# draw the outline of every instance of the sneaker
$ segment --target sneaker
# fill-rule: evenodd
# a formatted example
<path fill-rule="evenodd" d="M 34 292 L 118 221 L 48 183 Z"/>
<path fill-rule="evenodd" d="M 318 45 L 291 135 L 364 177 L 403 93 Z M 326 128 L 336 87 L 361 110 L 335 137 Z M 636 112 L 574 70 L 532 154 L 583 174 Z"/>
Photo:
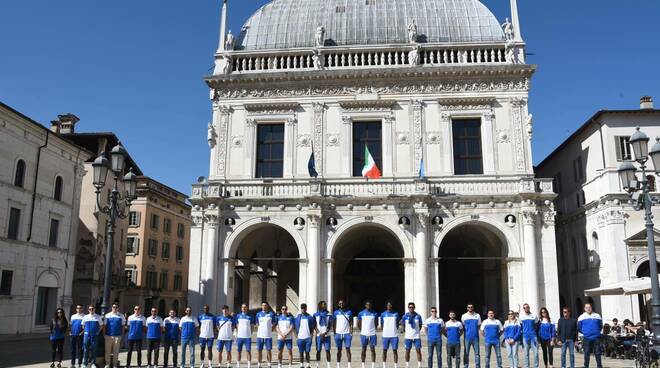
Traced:
<path fill-rule="evenodd" d="M 50 368 L 55 368 L 55 364 L 53 363 L 51 363 L 50 366 Z"/>

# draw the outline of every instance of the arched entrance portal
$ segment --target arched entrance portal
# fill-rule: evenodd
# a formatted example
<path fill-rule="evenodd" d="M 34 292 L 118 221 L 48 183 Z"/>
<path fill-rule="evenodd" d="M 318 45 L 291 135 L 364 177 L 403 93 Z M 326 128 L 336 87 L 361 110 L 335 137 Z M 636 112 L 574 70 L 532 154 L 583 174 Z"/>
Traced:
<path fill-rule="evenodd" d="M 649 307 L 650 305 L 650 295 L 640 294 L 637 296 L 638 300 L 640 320 L 645 322 L 650 320 L 650 315 L 651 311 Z M 636 272 L 636 277 L 650 277 L 650 265 L 648 260 L 640 264 Z M 660 270 L 660 263 L 656 263 L 659 270 Z"/>
<path fill-rule="evenodd" d="M 275 310 L 279 305 L 287 304 L 290 311 L 297 312 L 298 308 L 299 284 L 299 253 L 294 239 L 287 231 L 276 225 L 266 225 L 252 231 L 243 238 L 238 247 L 235 257 L 234 277 L 233 284 L 234 289 L 233 310 L 239 310 L 242 303 L 246 303 L 251 311 L 260 309 L 262 301 L 267 301 Z"/>
<path fill-rule="evenodd" d="M 376 310 L 382 310 L 387 301 L 391 301 L 398 311 L 404 304 L 404 273 L 403 260 L 404 254 L 401 245 L 398 240 L 392 233 L 377 226 L 361 226 L 346 233 L 339 241 L 332 256 L 335 261 L 333 275 L 333 303 L 340 299 L 344 300 L 348 307 L 356 314 L 364 308 L 364 302 L 369 299 Z"/>
<path fill-rule="evenodd" d="M 452 229 L 444 238 L 440 244 L 438 265 L 440 312 L 443 317 L 448 315 L 449 310 L 455 310 L 459 316 L 464 312 L 468 303 L 474 303 L 476 312 L 485 313 L 488 308 L 493 308 L 499 313 L 503 313 L 508 307 L 508 288 L 506 256 L 507 250 L 501 239 L 491 230 L 484 226 L 472 224 L 465 224 Z"/>

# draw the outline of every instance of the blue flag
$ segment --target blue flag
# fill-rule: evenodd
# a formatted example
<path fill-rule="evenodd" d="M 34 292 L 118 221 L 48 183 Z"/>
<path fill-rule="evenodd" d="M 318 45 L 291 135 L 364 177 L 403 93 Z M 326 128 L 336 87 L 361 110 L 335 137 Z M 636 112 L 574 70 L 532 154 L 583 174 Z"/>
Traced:
<path fill-rule="evenodd" d="M 313 148 L 312 146 L 312 150 L 308 163 L 308 168 L 309 176 L 314 178 L 318 177 L 318 172 L 316 171 L 315 164 L 315 160 Z"/>
<path fill-rule="evenodd" d="M 419 178 L 421 179 L 425 178 L 425 173 L 424 162 L 423 157 L 421 160 L 420 158 L 419 174 Z"/>

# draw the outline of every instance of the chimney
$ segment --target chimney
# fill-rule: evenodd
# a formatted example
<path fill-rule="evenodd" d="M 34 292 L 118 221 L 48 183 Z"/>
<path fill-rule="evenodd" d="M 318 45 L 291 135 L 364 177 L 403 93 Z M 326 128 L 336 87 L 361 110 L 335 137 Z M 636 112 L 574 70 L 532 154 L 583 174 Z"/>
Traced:
<path fill-rule="evenodd" d="M 51 131 L 52 131 L 58 134 L 73 134 L 75 131 L 75 125 L 80 119 L 76 115 L 69 113 L 61 115 L 58 115 L 58 120 L 51 121 Z"/>
<path fill-rule="evenodd" d="M 654 109 L 654 107 L 653 100 L 651 96 L 642 96 L 640 100 L 640 109 L 643 110 L 650 110 Z"/>

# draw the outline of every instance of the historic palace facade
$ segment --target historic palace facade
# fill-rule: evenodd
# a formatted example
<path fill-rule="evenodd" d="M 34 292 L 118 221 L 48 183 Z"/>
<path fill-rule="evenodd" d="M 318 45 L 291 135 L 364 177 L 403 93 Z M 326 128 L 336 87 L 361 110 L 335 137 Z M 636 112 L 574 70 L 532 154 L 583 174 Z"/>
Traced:
<path fill-rule="evenodd" d="M 521 36 L 515 0 L 511 1 L 512 18 L 502 23 L 478 0 L 274 0 L 255 12 L 236 35 L 226 31 L 227 3 L 223 7 L 220 41 L 213 74 L 206 77 L 214 112 L 208 131 L 210 174 L 193 185 L 189 301 L 193 307 L 249 304 L 253 310 L 265 299 L 273 305 L 288 304 L 293 311 L 304 301 L 314 310 L 318 300 L 344 300 L 355 311 L 369 298 L 379 310 L 389 299 L 399 311 L 411 300 L 422 314 L 435 304 L 444 316 L 449 309 L 464 310 L 466 302 L 474 302 L 480 312 L 487 308 L 519 310 L 523 302 L 557 311 L 559 307 L 552 179 L 534 179 L 531 153 L 532 117 L 528 110 L 528 94 L 535 67 L 525 63 L 525 45 Z M 383 176 L 377 180 L 361 177 L 367 146 Z"/>

